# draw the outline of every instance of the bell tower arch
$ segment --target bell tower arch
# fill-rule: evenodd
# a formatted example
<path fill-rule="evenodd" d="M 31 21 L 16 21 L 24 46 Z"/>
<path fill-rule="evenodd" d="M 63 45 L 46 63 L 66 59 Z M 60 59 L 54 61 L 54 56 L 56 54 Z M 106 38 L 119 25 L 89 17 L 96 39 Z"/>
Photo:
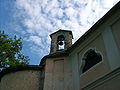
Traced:
<path fill-rule="evenodd" d="M 58 30 L 59 31 L 55 32 L 50 35 L 51 39 L 51 44 L 50 53 L 53 53 L 59 51 L 65 50 L 71 46 L 72 44 L 73 34 L 72 36 L 72 31 L 64 30 L 60 30 L 62 29 Z"/>

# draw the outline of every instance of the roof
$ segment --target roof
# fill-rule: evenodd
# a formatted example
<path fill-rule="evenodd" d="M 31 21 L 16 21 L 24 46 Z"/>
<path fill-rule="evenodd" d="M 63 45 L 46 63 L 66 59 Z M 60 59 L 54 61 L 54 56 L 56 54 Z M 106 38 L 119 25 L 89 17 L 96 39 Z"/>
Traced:
<path fill-rule="evenodd" d="M 65 30 L 59 29 L 59 30 L 51 34 L 50 33 L 50 37 L 53 37 L 51 36 L 59 32 L 67 32 L 71 34 L 73 39 L 73 35 L 71 30 Z"/>
<path fill-rule="evenodd" d="M 40 65 L 42 65 L 42 64 L 45 60 L 47 58 L 54 58 L 58 55 L 60 56 L 58 57 L 63 56 L 70 55 L 68 53 L 72 52 L 79 44 L 80 46 L 80 42 L 81 43 L 87 38 L 94 32 L 98 29 L 97 28 L 103 24 L 104 24 L 104 22 L 110 18 L 113 14 L 115 11 L 116 13 L 116 10 L 120 9 L 120 1 L 111 9 L 100 19 L 90 28 L 87 32 L 83 35 L 70 47 L 65 51 L 63 51 L 56 53 L 50 54 L 46 56 L 44 56 L 41 60 Z M 51 34 L 50 36 L 60 31 L 67 31 L 65 30 L 60 30 L 56 32 Z M 70 32 L 72 31 L 68 31 L 66 32 Z M 65 53 L 66 51 L 66 55 Z M 58 54 L 59 53 L 61 54 Z"/>
<path fill-rule="evenodd" d="M 65 51 L 67 50 L 61 50 L 63 51 L 59 51 L 45 56 L 41 59 L 40 65 L 44 65 L 42 64 L 46 62 L 44 61 L 48 58 L 55 58 L 67 56 L 70 55 Z"/>
<path fill-rule="evenodd" d="M 17 66 L 9 67 L 5 69 L 3 69 L 0 73 L 0 80 L 1 82 L 1 78 L 5 75 L 11 73 L 13 73 L 19 71 L 31 70 L 35 70 L 40 71 L 44 68 L 43 66 L 35 65 L 25 65 L 23 66 L 19 65 Z"/>

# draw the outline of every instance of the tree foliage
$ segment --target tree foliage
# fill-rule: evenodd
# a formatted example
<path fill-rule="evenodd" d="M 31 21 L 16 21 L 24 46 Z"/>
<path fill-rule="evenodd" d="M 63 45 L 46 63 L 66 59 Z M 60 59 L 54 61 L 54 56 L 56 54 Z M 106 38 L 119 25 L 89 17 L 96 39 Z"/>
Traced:
<path fill-rule="evenodd" d="M 29 57 L 28 56 L 24 56 L 23 53 L 22 55 L 20 51 L 22 50 L 22 45 L 21 38 L 17 39 L 17 38 L 15 35 L 13 39 L 8 37 L 9 36 L 5 34 L 4 31 L 0 31 L 0 70 L 1 70 L 8 67 L 19 65 L 24 65 L 29 64 L 28 61 L 29 61 Z"/>

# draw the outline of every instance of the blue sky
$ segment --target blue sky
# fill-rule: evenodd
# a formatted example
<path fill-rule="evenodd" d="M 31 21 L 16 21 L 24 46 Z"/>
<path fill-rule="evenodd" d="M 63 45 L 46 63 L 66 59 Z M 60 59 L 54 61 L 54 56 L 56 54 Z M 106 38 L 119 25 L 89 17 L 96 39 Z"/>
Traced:
<path fill-rule="evenodd" d="M 0 30 L 4 30 L 6 34 L 7 34 L 11 37 L 13 37 L 13 35 L 17 35 L 17 36 L 22 38 L 23 46 L 22 54 L 29 56 L 30 60 L 30 64 L 39 64 L 40 61 L 42 57 L 48 54 L 49 54 L 50 44 L 50 39 L 49 34 L 50 34 L 60 29 L 68 30 L 72 30 L 74 36 L 73 43 L 79 38 L 97 21 L 111 8 L 120 0 L 0 0 Z"/>

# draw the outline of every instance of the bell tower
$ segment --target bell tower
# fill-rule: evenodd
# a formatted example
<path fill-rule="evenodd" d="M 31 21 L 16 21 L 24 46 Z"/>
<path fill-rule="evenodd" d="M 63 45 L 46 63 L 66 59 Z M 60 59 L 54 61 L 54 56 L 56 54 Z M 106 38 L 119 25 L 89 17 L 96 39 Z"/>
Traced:
<path fill-rule="evenodd" d="M 62 29 L 58 30 L 59 31 L 55 32 L 50 35 L 51 39 L 51 44 L 50 53 L 53 53 L 59 51 L 65 50 L 71 46 L 72 44 L 73 34 L 72 36 L 72 31 L 64 30 L 60 30 Z"/>

